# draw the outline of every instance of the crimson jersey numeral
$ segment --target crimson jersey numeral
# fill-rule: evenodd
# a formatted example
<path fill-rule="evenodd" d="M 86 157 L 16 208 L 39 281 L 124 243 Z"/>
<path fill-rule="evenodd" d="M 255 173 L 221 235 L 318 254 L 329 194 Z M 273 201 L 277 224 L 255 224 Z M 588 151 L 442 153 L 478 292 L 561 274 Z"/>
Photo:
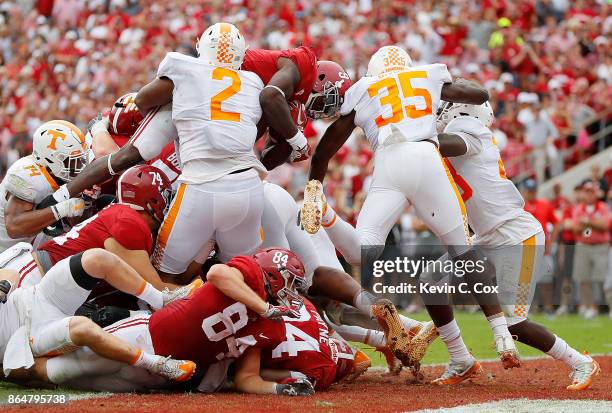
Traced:
<path fill-rule="evenodd" d="M 221 360 L 230 357 L 237 358 L 250 346 L 254 345 L 256 341 L 252 335 L 237 338 L 233 335 L 239 330 L 246 326 L 248 322 L 247 307 L 239 301 L 225 308 L 222 312 L 211 315 L 202 321 L 202 328 L 207 338 L 212 342 L 217 342 L 225 339 L 228 349 L 227 353 L 220 353 L 216 355 L 217 360 Z M 237 315 L 238 319 L 234 322 L 232 317 Z M 219 324 L 223 325 L 223 329 L 218 329 Z"/>

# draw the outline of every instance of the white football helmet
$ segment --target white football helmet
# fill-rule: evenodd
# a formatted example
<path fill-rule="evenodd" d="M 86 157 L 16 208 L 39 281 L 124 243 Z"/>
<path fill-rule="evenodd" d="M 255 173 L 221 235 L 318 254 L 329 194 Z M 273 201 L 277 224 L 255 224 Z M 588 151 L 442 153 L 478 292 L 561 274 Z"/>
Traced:
<path fill-rule="evenodd" d="M 85 137 L 79 128 L 67 121 L 61 120 L 52 120 L 43 124 L 34 132 L 33 139 L 33 156 L 37 164 L 42 167 L 46 167 L 51 173 L 55 177 L 67 182 L 80 173 L 88 165 L 88 154 L 89 148 Z"/>
<path fill-rule="evenodd" d="M 369 62 L 366 75 L 369 76 L 376 76 L 388 72 L 402 70 L 412 66 L 412 60 L 407 52 L 402 48 L 398 46 L 384 46 L 379 49 L 371 58 Z"/>
<path fill-rule="evenodd" d="M 196 49 L 200 58 L 206 60 L 210 64 L 214 66 L 227 67 L 238 70 L 243 62 L 246 51 L 248 47 L 244 37 L 235 26 L 229 23 L 222 22 L 214 24 L 205 30 L 196 44 Z"/>
<path fill-rule="evenodd" d="M 494 116 L 492 108 L 488 101 L 480 105 L 463 104 L 441 101 L 441 104 L 438 110 L 437 115 L 436 127 L 439 133 L 441 133 L 450 121 L 461 116 L 470 116 L 478 119 L 485 127 L 489 128 L 492 124 L 494 120 Z"/>

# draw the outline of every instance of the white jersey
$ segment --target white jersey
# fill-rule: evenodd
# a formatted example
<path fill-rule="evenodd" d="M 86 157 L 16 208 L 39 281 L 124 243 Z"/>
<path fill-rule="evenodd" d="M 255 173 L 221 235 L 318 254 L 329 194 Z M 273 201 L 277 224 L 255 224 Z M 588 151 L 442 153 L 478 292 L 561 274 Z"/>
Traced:
<path fill-rule="evenodd" d="M 289 193 L 278 185 L 266 182 L 264 185 L 264 209 L 261 222 L 262 228 L 262 248 L 273 247 L 281 247 L 289 249 L 298 255 L 301 259 L 305 267 L 308 287 L 311 284 L 314 271 L 321 265 L 319 256 L 309 235 L 298 227 L 298 218 L 299 207 Z"/>
<path fill-rule="evenodd" d="M 174 85 L 172 107 L 172 118 L 178 132 L 179 155 L 183 168 L 182 181 L 190 183 L 200 183 L 212 181 L 235 171 L 252 167 L 264 173 L 265 169 L 254 153 L 253 146 L 257 136 L 257 126 L 262 114 L 258 98 L 264 86 L 261 80 L 256 74 L 246 71 L 237 71 L 227 68 L 211 66 L 203 60 L 174 52 L 169 52 L 160 64 L 157 75 L 171 79 Z"/>
<path fill-rule="evenodd" d="M 5 219 L 5 210 L 8 204 L 8 199 L 11 194 L 20 199 L 31 203 L 35 205 L 39 203 L 47 196 L 51 194 L 58 189 L 58 185 L 46 169 L 36 164 L 31 155 L 20 159 L 9 168 L 0 186 L 0 253 L 4 251 L 8 248 L 20 242 L 26 242 L 31 243 L 35 237 L 26 237 L 14 239 L 10 238 L 7 233 Z"/>
<path fill-rule="evenodd" d="M 464 141 L 467 147 L 467 153 L 461 156 L 446 158 L 447 165 L 457 185 L 462 193 L 462 197 L 466 206 L 469 224 L 481 244 L 491 243 L 497 246 L 514 244 L 519 243 L 541 231 L 541 226 L 535 218 L 523 209 L 524 201 L 520 193 L 512 182 L 506 176 L 499 149 L 495 142 L 491 131 L 487 128 L 477 118 L 464 116 L 451 120 L 443 132 L 460 136 Z M 512 232 L 504 231 L 504 236 L 497 235 L 493 236 L 493 231 L 510 221 L 520 223 Z"/>
<path fill-rule="evenodd" d="M 341 115 L 345 115 L 355 111 L 355 124 L 363 129 L 373 149 L 384 143 L 391 135 L 397 135 L 402 141 L 420 141 L 426 139 L 432 139 L 436 137 L 435 117 L 440 101 L 441 92 L 443 84 L 450 83 L 452 79 L 445 64 L 434 64 L 422 66 L 412 67 L 405 70 L 386 73 L 376 76 L 365 76 L 347 90 L 344 102 L 340 110 Z"/>

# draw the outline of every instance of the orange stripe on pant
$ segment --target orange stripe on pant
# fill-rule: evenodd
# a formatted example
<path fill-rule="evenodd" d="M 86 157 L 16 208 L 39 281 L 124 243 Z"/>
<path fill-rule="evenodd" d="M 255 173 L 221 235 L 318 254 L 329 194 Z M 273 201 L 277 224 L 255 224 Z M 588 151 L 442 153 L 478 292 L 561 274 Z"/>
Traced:
<path fill-rule="evenodd" d="M 523 249 L 521 263 L 521 268 L 519 277 L 517 295 L 515 304 L 514 315 L 524 317 L 528 316 L 527 315 L 529 293 L 534 272 L 536 245 L 536 238 L 535 235 L 523 241 Z"/>
<path fill-rule="evenodd" d="M 468 221 L 467 213 L 465 205 L 460 193 L 449 169 L 448 166 L 442 157 L 438 149 L 438 153 L 440 157 L 440 160 L 445 171 L 449 182 L 451 185 L 456 197 L 458 203 L 460 207 L 465 234 L 467 238 L 469 245 L 471 245 L 471 238 L 469 234 Z"/>
<path fill-rule="evenodd" d="M 159 267 L 163 253 L 179 212 L 183 200 L 186 184 L 182 183 L 179 187 L 176 195 L 171 207 L 166 216 L 159 230 L 153 261 L 155 267 Z"/>

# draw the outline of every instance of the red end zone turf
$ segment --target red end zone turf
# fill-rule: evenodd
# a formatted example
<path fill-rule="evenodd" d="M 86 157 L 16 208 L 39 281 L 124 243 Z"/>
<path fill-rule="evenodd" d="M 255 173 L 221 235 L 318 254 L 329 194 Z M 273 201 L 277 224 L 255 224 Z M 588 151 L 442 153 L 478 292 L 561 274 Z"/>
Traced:
<path fill-rule="evenodd" d="M 171 411 L 190 412 L 214 412 L 223 411 L 248 413 L 265 412 L 360 412 L 367 413 L 409 411 L 430 408 L 450 407 L 508 399 L 571 399 L 612 400 L 612 356 L 595 357 L 600 364 L 602 371 L 591 389 L 581 392 L 571 392 L 564 389 L 569 383 L 568 372 L 563 364 L 549 359 L 527 360 L 520 369 L 505 371 L 498 362 L 483 363 L 486 372 L 477 379 L 452 387 L 441 387 L 428 384 L 405 384 L 413 377 L 404 371 L 400 377 L 388 377 L 379 372 L 369 372 L 355 383 L 337 385 L 330 390 L 309 398 L 298 398 L 228 394 L 205 395 L 197 394 L 114 395 L 107 398 L 97 398 L 75 401 L 63 406 L 45 406 L 28 408 L 26 412 L 65 412 L 70 413 L 93 412 L 99 413 L 122 412 L 140 412 L 167 413 Z M 427 380 L 431 380 L 442 372 L 443 367 L 425 367 L 423 371 Z M 23 408 L 7 408 L 3 406 L 2 412 L 23 411 Z"/>

